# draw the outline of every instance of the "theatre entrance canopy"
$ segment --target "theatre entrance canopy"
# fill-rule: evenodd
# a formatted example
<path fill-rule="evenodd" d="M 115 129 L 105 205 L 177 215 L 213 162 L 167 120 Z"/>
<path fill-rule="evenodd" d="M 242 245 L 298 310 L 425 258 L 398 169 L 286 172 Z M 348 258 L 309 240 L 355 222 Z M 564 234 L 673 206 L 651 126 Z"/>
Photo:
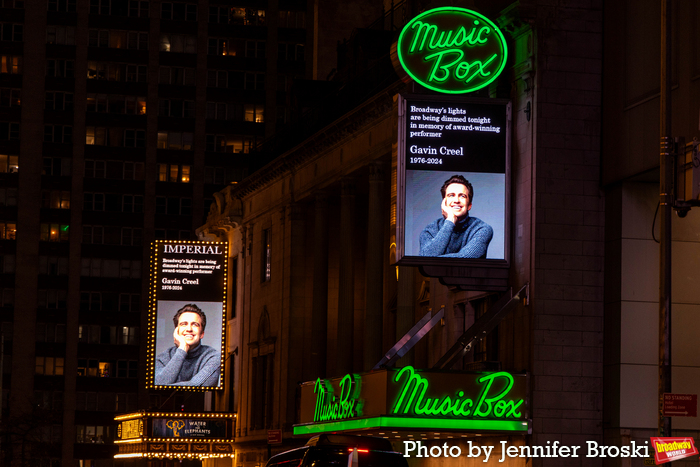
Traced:
<path fill-rule="evenodd" d="M 149 460 L 162 459 L 176 460 L 233 457 L 234 453 L 232 444 L 234 436 L 235 414 L 229 413 L 189 413 L 138 412 L 114 417 L 118 423 L 116 444 L 119 452 L 113 457 L 119 459 L 140 458 Z"/>
<path fill-rule="evenodd" d="M 381 370 L 360 374 L 350 374 L 335 379 L 320 379 L 302 384 L 300 424 L 294 426 L 294 436 L 311 436 L 322 433 L 349 433 L 396 438 L 430 439 L 485 434 L 527 434 L 530 428 L 528 392 L 528 376 L 501 371 L 495 372 L 463 372 L 420 370 L 407 366 L 402 368 Z"/>

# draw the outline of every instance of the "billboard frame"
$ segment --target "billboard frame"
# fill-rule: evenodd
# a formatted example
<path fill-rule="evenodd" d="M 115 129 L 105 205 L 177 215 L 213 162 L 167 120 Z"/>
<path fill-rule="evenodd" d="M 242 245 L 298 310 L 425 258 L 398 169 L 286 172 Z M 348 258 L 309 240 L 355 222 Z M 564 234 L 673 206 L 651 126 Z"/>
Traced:
<path fill-rule="evenodd" d="M 146 389 L 166 389 L 195 392 L 224 391 L 225 371 L 225 363 L 227 312 L 228 268 L 229 257 L 228 250 L 228 242 L 185 241 L 179 240 L 155 240 L 151 245 L 149 288 L 147 361 Z M 157 326 L 159 295 L 158 293 L 160 273 L 159 251 L 165 245 L 176 245 L 218 247 L 222 249 L 220 253 L 222 257 L 221 266 L 223 281 L 221 293 L 221 327 L 219 348 L 220 358 L 219 367 L 220 377 L 218 386 L 156 385 L 155 380 L 155 369 L 157 354 L 156 348 L 157 340 Z M 215 303 L 220 300 L 210 302 Z M 183 303 L 187 301 L 182 299 Z"/>
<path fill-rule="evenodd" d="M 397 173 L 396 192 L 392 198 L 396 204 L 396 251 L 395 264 L 402 266 L 419 266 L 423 275 L 433 276 L 434 274 L 425 274 L 426 270 L 431 271 L 458 268 L 484 268 L 483 277 L 487 279 L 494 276 L 488 271 L 495 269 L 509 269 L 511 262 L 511 221 L 511 148 L 512 126 L 512 102 L 508 99 L 477 98 L 468 96 L 450 95 L 418 94 L 398 94 L 396 119 L 397 143 L 397 148 L 395 153 Z M 470 105 L 468 104 L 501 106 L 505 107 L 506 117 L 505 140 L 505 190 L 504 247 L 504 259 L 487 259 L 449 258 L 411 256 L 405 255 L 406 191 L 406 152 L 408 140 L 406 132 L 407 128 L 407 106 L 409 102 Z M 473 277 L 482 275 L 479 271 L 475 269 Z M 456 271 L 456 276 L 462 275 Z M 444 276 L 454 276 L 448 273 Z"/>

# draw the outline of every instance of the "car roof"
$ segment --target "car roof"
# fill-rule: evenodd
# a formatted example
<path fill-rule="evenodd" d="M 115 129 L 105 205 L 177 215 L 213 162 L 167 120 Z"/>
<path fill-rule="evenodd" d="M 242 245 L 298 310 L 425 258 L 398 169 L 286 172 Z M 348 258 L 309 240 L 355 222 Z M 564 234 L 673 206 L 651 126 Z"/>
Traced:
<path fill-rule="evenodd" d="M 356 447 L 366 449 L 382 451 L 393 451 L 392 444 L 388 439 L 368 436 L 337 434 L 322 434 L 311 438 L 306 444 L 308 446 L 341 446 Z"/>

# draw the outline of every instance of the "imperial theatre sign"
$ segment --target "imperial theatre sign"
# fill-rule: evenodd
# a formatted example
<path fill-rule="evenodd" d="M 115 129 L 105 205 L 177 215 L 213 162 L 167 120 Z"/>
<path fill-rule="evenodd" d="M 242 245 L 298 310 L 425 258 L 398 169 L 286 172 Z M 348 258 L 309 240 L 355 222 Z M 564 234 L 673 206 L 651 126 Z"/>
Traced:
<path fill-rule="evenodd" d="M 302 385 L 301 406 L 301 424 L 294 426 L 294 435 L 306 435 L 325 432 L 368 430 L 389 428 L 404 429 L 432 429 L 489 432 L 520 432 L 525 434 L 528 430 L 527 377 L 506 372 L 475 373 L 423 371 L 408 366 L 400 369 L 383 370 L 362 374 L 354 374 L 330 380 L 319 379 Z"/>
<path fill-rule="evenodd" d="M 396 45 L 399 62 L 408 75 L 423 86 L 441 93 L 460 94 L 475 91 L 486 86 L 496 79 L 506 65 L 507 49 L 503 34 L 493 22 L 477 12 L 457 7 L 443 7 L 427 11 L 414 18 L 403 28 Z"/>

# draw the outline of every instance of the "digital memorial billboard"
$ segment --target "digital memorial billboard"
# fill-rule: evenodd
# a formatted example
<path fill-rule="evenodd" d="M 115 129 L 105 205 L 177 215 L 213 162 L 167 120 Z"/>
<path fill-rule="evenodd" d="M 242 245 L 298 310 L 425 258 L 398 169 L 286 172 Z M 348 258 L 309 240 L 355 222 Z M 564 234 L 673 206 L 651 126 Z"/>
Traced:
<path fill-rule="evenodd" d="M 398 128 L 396 201 L 397 205 L 396 256 L 397 264 L 422 266 L 437 265 L 507 267 L 509 263 L 509 177 L 510 103 L 506 100 L 407 95 L 398 98 Z"/>
<path fill-rule="evenodd" d="M 224 334 L 226 320 L 227 242 L 157 241 L 152 246 L 149 309 L 149 364 L 147 378 L 147 387 L 205 391 L 223 388 Z"/>

